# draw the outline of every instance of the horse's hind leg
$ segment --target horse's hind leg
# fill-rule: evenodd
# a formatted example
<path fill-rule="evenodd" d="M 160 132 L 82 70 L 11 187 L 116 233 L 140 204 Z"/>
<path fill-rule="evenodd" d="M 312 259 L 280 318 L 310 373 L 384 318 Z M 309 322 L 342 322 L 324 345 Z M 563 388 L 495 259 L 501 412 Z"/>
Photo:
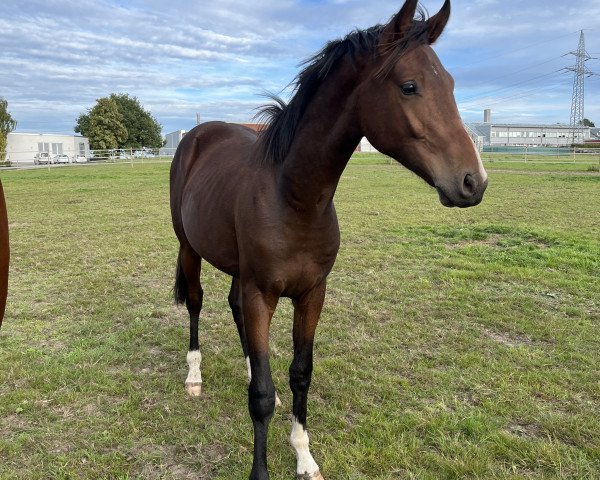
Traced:
<path fill-rule="evenodd" d="M 198 334 L 198 330 L 199 318 L 202 307 L 203 297 L 203 290 L 200 283 L 201 258 L 186 241 L 181 243 L 177 267 L 175 290 L 175 296 L 178 303 L 185 301 L 190 319 L 190 335 L 189 350 L 187 356 L 187 362 L 189 369 L 187 378 L 185 382 L 185 386 L 187 393 L 191 396 L 199 396 L 201 392 L 202 381 L 200 368 L 201 362 L 201 357 Z"/>
<path fill-rule="evenodd" d="M 244 319 L 242 307 L 242 295 L 241 286 L 239 280 L 233 277 L 231 287 L 228 298 L 229 305 L 231 309 L 233 317 L 237 327 L 244 356 L 247 364 L 248 382 L 250 382 L 252 377 L 249 357 L 247 340 L 245 330 Z M 275 397 L 276 406 L 281 406 L 281 402 L 276 392 Z"/>

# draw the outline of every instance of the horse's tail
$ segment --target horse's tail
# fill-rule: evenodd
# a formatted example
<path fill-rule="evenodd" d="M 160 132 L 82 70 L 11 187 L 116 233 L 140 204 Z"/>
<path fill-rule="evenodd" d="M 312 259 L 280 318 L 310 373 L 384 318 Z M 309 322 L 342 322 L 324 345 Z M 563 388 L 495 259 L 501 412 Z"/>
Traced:
<path fill-rule="evenodd" d="M 178 256 L 176 268 L 175 279 L 175 283 L 173 289 L 174 299 L 176 304 L 184 304 L 187 298 L 187 290 L 188 292 L 187 280 L 183 271 L 181 259 L 181 251 Z"/>

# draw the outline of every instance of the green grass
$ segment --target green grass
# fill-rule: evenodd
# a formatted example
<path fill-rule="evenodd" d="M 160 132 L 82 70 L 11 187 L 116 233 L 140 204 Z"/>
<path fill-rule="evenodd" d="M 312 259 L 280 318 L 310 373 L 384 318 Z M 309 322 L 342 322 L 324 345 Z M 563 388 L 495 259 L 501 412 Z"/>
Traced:
<path fill-rule="evenodd" d="M 550 172 L 541 164 L 535 174 L 490 169 L 490 184 L 482 205 L 464 210 L 442 208 L 435 193 L 413 175 L 385 160 L 361 155 L 351 160 L 335 196 L 343 242 L 332 276 L 315 346 L 315 369 L 309 402 L 309 426 L 313 454 L 327 479 L 600 478 L 600 281 L 599 175 Z M 0 333 L 0 479 L 186 479 L 245 479 L 249 471 L 252 451 L 251 425 L 246 406 L 246 370 L 234 324 L 227 309 L 228 278 L 205 263 L 203 274 L 205 294 L 201 336 L 203 352 L 203 397 L 187 399 L 182 385 L 186 375 L 187 317 L 184 309 L 173 307 L 170 293 L 177 249 L 170 225 L 167 164 L 147 163 L 1 172 L 10 215 L 12 262 L 7 316 Z M 272 327 L 272 361 L 275 382 L 284 405 L 273 417 L 269 439 L 269 464 L 273 480 L 294 478 L 295 460 L 288 442 L 291 401 L 286 375 L 291 358 L 291 307 L 282 299 Z"/>
<path fill-rule="evenodd" d="M 578 154 L 575 158 L 568 156 L 526 155 L 499 153 L 482 153 L 482 159 L 487 169 L 494 170 L 521 170 L 529 172 L 561 172 L 565 173 L 576 172 L 587 172 L 591 173 L 599 171 L 600 161 L 600 150 L 597 155 Z M 354 165 L 390 165 L 395 162 L 381 153 L 365 153 L 356 153 L 350 163 Z"/>

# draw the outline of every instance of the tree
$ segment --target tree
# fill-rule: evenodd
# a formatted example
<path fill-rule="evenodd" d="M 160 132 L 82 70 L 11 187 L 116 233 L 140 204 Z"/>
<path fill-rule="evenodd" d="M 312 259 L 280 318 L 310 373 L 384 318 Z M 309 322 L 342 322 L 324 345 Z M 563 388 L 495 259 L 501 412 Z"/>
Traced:
<path fill-rule="evenodd" d="M 127 94 L 111 94 L 110 98 L 116 102 L 120 112 L 124 118 L 124 123 L 128 131 L 128 137 L 120 148 L 139 148 L 144 147 L 157 148 L 163 146 L 163 141 L 161 133 L 161 126 L 151 114 L 143 108 L 139 101 L 136 97 L 131 97 Z"/>
<path fill-rule="evenodd" d="M 595 127 L 595 125 L 593 122 L 586 118 L 585 118 L 581 121 L 581 125 L 587 127 Z"/>
<path fill-rule="evenodd" d="M 127 94 L 113 94 L 100 100 L 109 100 L 115 103 L 122 118 L 122 122 L 127 131 L 127 137 L 119 142 L 116 148 L 130 148 L 135 149 L 143 147 L 149 147 L 154 148 L 163 146 L 163 142 L 161 134 L 161 126 L 151 114 L 143 108 L 139 101 L 136 97 L 131 97 Z M 74 131 L 90 138 L 90 130 L 91 124 L 90 119 L 91 109 L 88 113 L 82 114 L 78 117 Z"/>
<path fill-rule="evenodd" d="M 102 98 L 97 100 L 96 104 L 89 112 L 89 117 L 86 121 L 86 125 L 88 129 L 86 133 L 90 141 L 90 147 L 95 150 L 113 149 L 117 148 L 126 140 L 128 132 L 123 123 L 123 116 L 119 111 L 116 102 L 108 98 Z"/>
<path fill-rule="evenodd" d="M 8 134 L 13 131 L 16 127 L 17 123 L 12 117 L 8 111 L 8 102 L 4 98 L 0 97 L 0 161 L 4 161 L 6 157 L 7 139 Z"/>

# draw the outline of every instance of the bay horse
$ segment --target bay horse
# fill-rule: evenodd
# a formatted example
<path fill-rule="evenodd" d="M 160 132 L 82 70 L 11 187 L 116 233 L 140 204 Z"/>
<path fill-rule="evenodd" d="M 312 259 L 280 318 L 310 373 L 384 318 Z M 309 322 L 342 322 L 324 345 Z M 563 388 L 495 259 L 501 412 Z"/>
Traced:
<path fill-rule="evenodd" d="M 307 62 L 296 80 L 294 94 L 288 104 L 279 99 L 263 111 L 269 118 L 267 129 L 258 134 L 244 126 L 211 121 L 193 128 L 181 141 L 174 157 L 170 174 L 170 203 L 174 230 L 180 243 L 174 291 L 176 302 L 186 304 L 190 320 L 190 336 L 186 388 L 189 395 L 200 395 L 202 378 L 198 326 L 204 293 L 199 279 L 202 258 L 232 277 L 229 302 L 249 370 L 248 405 L 254 431 L 254 450 L 250 480 L 267 480 L 267 429 L 275 408 L 276 396 L 269 363 L 269 332 L 271 320 L 280 297 L 290 297 L 293 303 L 293 360 L 289 369 L 289 383 L 293 394 L 291 442 L 297 457 L 297 474 L 300 479 L 323 479 L 318 466 L 310 452 L 306 426 L 308 393 L 313 366 L 313 342 L 326 291 L 326 280 L 336 258 L 340 242 L 339 229 L 333 199 L 340 177 L 361 137 L 365 136 L 376 149 L 401 163 L 436 189 L 443 206 L 469 207 L 480 204 L 488 179 L 477 151 L 460 118 L 453 94 L 454 81 L 431 48 L 444 29 L 450 16 L 450 0 L 446 0 L 440 11 L 429 19 L 417 6 L 417 0 L 408 0 L 387 24 L 352 32 L 344 38 L 329 43 Z"/>
<path fill-rule="evenodd" d="M 0 326 L 2 325 L 5 309 L 7 295 L 8 281 L 9 253 L 8 219 L 3 188 L 0 181 Z"/>

